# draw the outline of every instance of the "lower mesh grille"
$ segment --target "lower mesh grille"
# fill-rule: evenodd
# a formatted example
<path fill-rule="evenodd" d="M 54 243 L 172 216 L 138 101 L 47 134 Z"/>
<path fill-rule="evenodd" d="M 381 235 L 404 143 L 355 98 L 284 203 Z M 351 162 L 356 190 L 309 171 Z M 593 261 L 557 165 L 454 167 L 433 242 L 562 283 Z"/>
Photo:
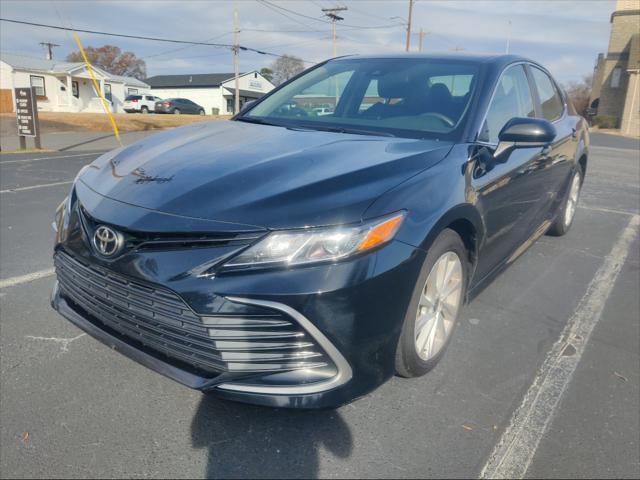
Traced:
<path fill-rule="evenodd" d="M 258 313 L 247 315 L 228 313 L 200 316 L 193 312 L 176 293 L 161 287 L 128 278 L 60 251 L 53 257 L 61 293 L 73 305 L 88 314 L 95 323 L 167 358 L 209 373 L 237 372 L 241 373 L 286 371 L 327 367 L 333 364 L 311 337 L 292 319 L 281 312 L 264 308 Z"/>

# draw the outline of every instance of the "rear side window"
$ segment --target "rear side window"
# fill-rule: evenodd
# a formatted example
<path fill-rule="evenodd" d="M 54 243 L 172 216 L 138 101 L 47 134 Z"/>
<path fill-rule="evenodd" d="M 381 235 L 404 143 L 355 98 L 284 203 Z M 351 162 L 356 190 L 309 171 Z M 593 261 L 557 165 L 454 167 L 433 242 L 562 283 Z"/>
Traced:
<path fill-rule="evenodd" d="M 546 73 L 537 68 L 533 67 L 531 69 L 542 108 L 542 116 L 547 120 L 552 121 L 558 119 L 562 115 L 563 109 L 563 103 L 558 91 L 551 79 Z"/>
<path fill-rule="evenodd" d="M 528 80 L 522 65 L 516 65 L 506 69 L 497 84 L 491 104 L 487 112 L 487 116 L 478 140 L 485 142 L 494 144 L 498 144 L 498 135 L 506 123 L 513 118 L 518 117 L 535 117 L 534 105 Z"/>
<path fill-rule="evenodd" d="M 145 98 L 147 99 L 145 100 L 152 101 L 154 100 L 154 97 L 152 96 L 146 96 Z"/>
<path fill-rule="evenodd" d="M 141 100 L 142 98 L 142 96 L 140 95 L 128 95 L 125 99 L 126 101 L 137 100 Z"/>

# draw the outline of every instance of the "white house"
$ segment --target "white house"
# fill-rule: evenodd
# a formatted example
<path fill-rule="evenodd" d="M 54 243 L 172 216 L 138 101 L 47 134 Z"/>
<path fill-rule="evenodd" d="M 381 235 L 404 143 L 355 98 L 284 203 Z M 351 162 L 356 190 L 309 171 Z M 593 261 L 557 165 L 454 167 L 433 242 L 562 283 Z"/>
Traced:
<path fill-rule="evenodd" d="M 103 112 L 103 107 L 100 98 L 95 89 L 86 65 L 82 62 L 68 62 L 43 59 L 0 52 L 0 94 L 2 111 L 13 111 L 13 100 L 14 88 L 35 87 L 39 111 L 70 112 Z M 149 85 L 132 77 L 125 77 L 111 74 L 93 66 L 94 73 L 102 91 L 113 112 L 123 112 L 123 101 L 128 94 L 149 93 Z"/>
<path fill-rule="evenodd" d="M 214 73 L 210 74 L 160 75 L 144 79 L 150 86 L 154 95 L 165 99 L 172 98 L 186 98 L 202 106 L 207 114 L 217 113 L 222 114 L 232 114 L 234 107 L 235 82 L 233 73 Z M 257 71 L 252 71 L 239 76 L 240 102 L 241 106 L 247 101 L 259 98 L 273 89 L 274 85 Z"/>

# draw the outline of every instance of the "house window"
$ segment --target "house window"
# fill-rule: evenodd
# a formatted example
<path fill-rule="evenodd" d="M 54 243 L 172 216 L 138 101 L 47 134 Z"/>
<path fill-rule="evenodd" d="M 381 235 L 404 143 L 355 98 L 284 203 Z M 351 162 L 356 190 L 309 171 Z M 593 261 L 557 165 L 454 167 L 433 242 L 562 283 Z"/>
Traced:
<path fill-rule="evenodd" d="M 36 95 L 40 97 L 45 97 L 46 95 L 45 85 L 45 81 L 43 76 L 39 76 L 31 75 L 30 80 L 31 87 L 34 87 Z"/>
<path fill-rule="evenodd" d="M 613 88 L 618 88 L 620 85 L 621 71 L 621 67 L 615 67 L 612 72 L 610 86 Z"/>
<path fill-rule="evenodd" d="M 134 88 L 128 88 L 128 95 L 137 95 L 138 93 L 138 89 Z"/>
<path fill-rule="evenodd" d="M 228 99 L 226 100 L 227 104 L 227 112 L 229 113 L 233 113 L 234 109 L 234 100 L 232 99 Z"/>
<path fill-rule="evenodd" d="M 112 101 L 112 97 L 111 84 L 104 83 L 104 95 L 107 100 Z"/>
<path fill-rule="evenodd" d="M 79 98 L 79 85 L 77 81 L 72 81 L 72 94 L 75 98 Z"/>

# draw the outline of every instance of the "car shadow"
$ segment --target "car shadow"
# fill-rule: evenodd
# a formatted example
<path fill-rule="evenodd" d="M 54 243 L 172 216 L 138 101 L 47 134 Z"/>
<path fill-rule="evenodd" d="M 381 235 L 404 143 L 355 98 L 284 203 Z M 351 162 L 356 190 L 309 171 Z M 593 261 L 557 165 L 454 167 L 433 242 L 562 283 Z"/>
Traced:
<path fill-rule="evenodd" d="M 339 458 L 346 458 L 351 455 L 353 443 L 351 432 L 338 410 L 298 410 L 274 409 L 221 400 L 211 395 L 203 395 L 191 424 L 192 444 L 194 448 L 207 449 L 207 465 L 205 474 L 207 478 L 317 478 L 319 474 L 319 458 L 321 449 Z"/>

